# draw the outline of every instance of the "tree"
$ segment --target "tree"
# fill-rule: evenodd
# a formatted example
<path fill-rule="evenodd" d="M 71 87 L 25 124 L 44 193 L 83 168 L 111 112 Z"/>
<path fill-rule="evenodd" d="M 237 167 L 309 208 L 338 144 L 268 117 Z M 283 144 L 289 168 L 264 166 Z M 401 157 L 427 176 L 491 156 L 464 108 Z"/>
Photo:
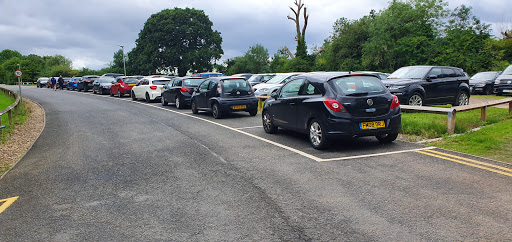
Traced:
<path fill-rule="evenodd" d="M 111 70 L 111 72 L 116 73 L 124 73 L 124 68 L 123 55 L 123 51 L 124 50 L 120 49 L 114 53 L 113 57 L 113 61 L 110 66 Z M 125 57 L 124 61 L 127 61 L 126 56 L 125 54 L 124 59 Z"/>
<path fill-rule="evenodd" d="M 295 0 L 294 4 L 297 8 L 297 10 L 293 9 L 295 8 L 290 7 L 291 11 L 294 13 L 294 17 L 288 16 L 286 17 L 291 20 L 295 23 L 296 31 L 296 35 L 297 47 L 296 54 L 295 56 L 299 58 L 305 58 L 307 54 L 307 47 L 305 41 L 305 34 L 308 23 L 309 18 L 309 14 L 307 14 L 307 9 L 302 2 L 302 0 Z M 302 28 L 301 30 L 300 22 L 300 18 L 302 9 L 304 9 L 303 16 L 303 23 L 304 23 Z"/>
<path fill-rule="evenodd" d="M 248 73 L 265 73 L 270 71 L 269 62 L 269 57 L 268 50 L 261 45 L 257 44 L 249 48 L 249 49 L 243 56 L 234 58 L 227 61 L 227 74 Z"/>
<path fill-rule="evenodd" d="M 157 70 L 176 72 L 180 76 L 184 76 L 188 72 L 201 72 L 211 70 L 213 62 L 219 59 L 223 51 L 221 47 L 222 42 L 221 33 L 212 29 L 213 24 L 202 10 L 173 8 L 175 9 L 167 9 L 153 15 L 147 20 L 136 41 L 136 47 L 129 53 L 130 65 L 132 69 L 142 74 L 148 74 L 153 73 Z"/>
<path fill-rule="evenodd" d="M 5 49 L 0 52 L 0 65 L 6 61 L 12 58 L 16 57 L 20 58 L 23 56 L 18 51 L 7 49 Z"/>

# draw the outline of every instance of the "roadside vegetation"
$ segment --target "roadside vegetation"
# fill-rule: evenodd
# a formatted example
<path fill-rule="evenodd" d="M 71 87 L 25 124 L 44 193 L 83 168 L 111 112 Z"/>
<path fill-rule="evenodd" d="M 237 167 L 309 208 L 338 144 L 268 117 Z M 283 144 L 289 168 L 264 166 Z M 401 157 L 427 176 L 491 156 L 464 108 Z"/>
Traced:
<path fill-rule="evenodd" d="M 6 125 L 6 128 L 0 130 L 0 145 L 4 143 L 9 140 L 9 137 L 13 134 L 15 126 L 9 123 L 8 116 L 7 114 L 1 116 L 2 125 Z M 29 114 L 29 110 L 24 103 L 20 103 L 18 106 L 17 116 L 16 114 L 15 116 L 13 111 L 13 121 L 15 125 L 23 125 L 28 118 Z M 2 110 L 14 103 L 15 99 L 11 97 L 6 96 L 4 93 L 0 92 L 0 110 Z"/>

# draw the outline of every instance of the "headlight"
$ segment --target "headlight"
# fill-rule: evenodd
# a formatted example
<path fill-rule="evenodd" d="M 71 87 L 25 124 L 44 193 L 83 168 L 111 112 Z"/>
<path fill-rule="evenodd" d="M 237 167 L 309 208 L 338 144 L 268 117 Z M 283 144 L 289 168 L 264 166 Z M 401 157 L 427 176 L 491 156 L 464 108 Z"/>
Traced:
<path fill-rule="evenodd" d="M 500 80 L 495 80 L 495 84 L 500 84 Z"/>
<path fill-rule="evenodd" d="M 395 90 L 404 88 L 407 86 L 390 86 L 389 89 L 391 90 Z"/>
<path fill-rule="evenodd" d="M 263 88 L 259 89 L 259 92 L 267 92 L 268 90 L 268 88 Z"/>

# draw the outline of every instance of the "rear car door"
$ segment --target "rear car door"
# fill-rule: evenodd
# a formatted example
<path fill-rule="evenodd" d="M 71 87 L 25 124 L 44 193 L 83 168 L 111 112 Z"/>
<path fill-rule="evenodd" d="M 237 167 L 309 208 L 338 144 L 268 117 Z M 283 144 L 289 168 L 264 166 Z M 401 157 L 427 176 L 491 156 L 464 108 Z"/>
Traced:
<path fill-rule="evenodd" d="M 459 83 L 457 75 L 453 69 L 451 68 L 442 68 L 443 79 L 443 83 L 439 87 L 443 94 L 442 101 L 450 103 L 454 100 L 456 96 L 458 91 L 458 87 Z"/>
<path fill-rule="evenodd" d="M 425 91 L 425 101 L 428 103 L 434 103 L 438 102 L 438 100 L 444 96 L 443 92 L 445 91 L 439 89 L 441 88 L 439 87 L 443 85 L 443 80 L 442 69 L 438 67 L 433 67 L 430 71 L 425 79 L 427 79 L 428 80 L 424 81 L 422 85 Z M 427 78 L 434 76 L 435 76 L 435 78 L 429 79 Z"/>
<path fill-rule="evenodd" d="M 272 103 L 272 113 L 274 122 L 278 126 L 290 128 L 296 128 L 297 126 L 296 114 L 297 110 L 296 106 L 299 98 L 299 92 L 305 80 L 303 78 L 299 78 L 291 81 L 286 84 L 280 89 L 278 98 Z"/>
<path fill-rule="evenodd" d="M 197 107 L 200 108 L 206 108 L 206 99 L 208 91 L 208 88 L 211 82 L 212 81 L 204 81 L 199 87 L 198 89 L 198 93 L 194 98 Z"/>
<path fill-rule="evenodd" d="M 312 114 L 317 112 L 318 106 L 314 103 L 309 101 L 310 99 L 315 98 L 321 98 L 322 94 L 313 84 L 306 80 L 300 88 L 298 98 L 297 96 L 295 107 L 296 111 L 295 112 L 295 116 L 296 124 L 295 128 L 299 129 L 303 129 L 307 128 L 309 118 Z"/>

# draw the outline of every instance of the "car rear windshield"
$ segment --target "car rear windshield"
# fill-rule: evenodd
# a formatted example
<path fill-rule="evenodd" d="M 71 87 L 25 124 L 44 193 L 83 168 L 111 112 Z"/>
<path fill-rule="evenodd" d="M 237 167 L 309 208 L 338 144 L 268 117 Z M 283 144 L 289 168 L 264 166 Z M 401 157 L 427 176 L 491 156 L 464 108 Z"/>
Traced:
<path fill-rule="evenodd" d="M 512 65 L 511 65 L 507 67 L 502 74 L 507 75 L 512 75 Z"/>
<path fill-rule="evenodd" d="M 266 82 L 266 83 L 271 84 L 279 84 L 288 77 L 291 75 L 277 75 L 273 77 L 273 78 Z"/>
<path fill-rule="evenodd" d="M 153 83 L 151 84 L 156 85 L 166 85 L 171 81 L 169 80 L 155 80 L 151 82 Z"/>
<path fill-rule="evenodd" d="M 247 81 L 243 79 L 231 79 L 229 80 L 225 80 L 223 81 L 222 90 L 225 95 L 230 96 L 239 96 L 250 95 L 252 92 L 252 88 L 248 81 Z"/>
<path fill-rule="evenodd" d="M 487 80 L 494 79 L 496 77 L 496 73 L 488 72 L 481 72 L 483 73 L 478 73 L 474 75 L 474 76 L 470 78 L 473 79 L 489 79 Z"/>
<path fill-rule="evenodd" d="M 393 72 L 389 77 L 388 75 L 387 79 L 421 79 L 425 77 L 429 71 L 430 71 L 431 67 L 403 67 Z"/>
<path fill-rule="evenodd" d="M 205 79 L 187 79 L 183 81 L 184 86 L 196 87 L 200 85 Z"/>
<path fill-rule="evenodd" d="M 100 83 L 110 83 L 115 79 L 111 78 L 101 78 L 97 81 Z"/>
<path fill-rule="evenodd" d="M 387 92 L 387 90 L 380 79 L 372 76 L 346 76 L 348 77 L 343 77 L 331 80 L 329 83 L 336 90 L 342 94 L 348 96 L 361 96 L 378 94 L 382 94 Z"/>
<path fill-rule="evenodd" d="M 127 84 L 131 84 L 138 83 L 139 80 L 136 78 L 127 78 L 123 79 L 123 82 Z"/>

